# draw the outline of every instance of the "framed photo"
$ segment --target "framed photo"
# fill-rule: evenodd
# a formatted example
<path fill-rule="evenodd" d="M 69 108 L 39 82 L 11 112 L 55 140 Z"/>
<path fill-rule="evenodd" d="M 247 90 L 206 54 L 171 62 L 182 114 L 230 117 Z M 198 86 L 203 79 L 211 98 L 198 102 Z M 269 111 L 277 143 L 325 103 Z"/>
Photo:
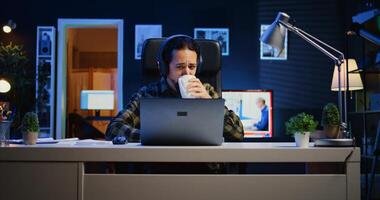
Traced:
<path fill-rule="evenodd" d="M 229 29 L 227 28 L 195 28 L 194 31 L 194 38 L 197 39 L 210 39 L 219 41 L 220 45 L 222 49 L 222 55 L 224 56 L 228 56 L 229 54 Z"/>
<path fill-rule="evenodd" d="M 279 50 L 261 42 L 260 43 L 260 59 L 263 60 L 287 60 L 287 46 L 288 34 L 286 30 L 285 36 L 285 40 L 284 49 L 281 51 L 279 51 Z M 270 25 L 261 25 L 261 31 L 260 35 L 262 35 L 264 32 Z"/>
<path fill-rule="evenodd" d="M 47 57 L 51 56 L 52 52 L 52 47 L 53 31 L 56 31 L 52 28 L 54 27 L 39 27 L 38 34 L 38 56 L 43 56 Z"/>
<path fill-rule="evenodd" d="M 152 38 L 161 38 L 162 36 L 162 25 L 135 25 L 135 58 L 136 60 L 140 60 L 144 41 L 147 39 Z"/>

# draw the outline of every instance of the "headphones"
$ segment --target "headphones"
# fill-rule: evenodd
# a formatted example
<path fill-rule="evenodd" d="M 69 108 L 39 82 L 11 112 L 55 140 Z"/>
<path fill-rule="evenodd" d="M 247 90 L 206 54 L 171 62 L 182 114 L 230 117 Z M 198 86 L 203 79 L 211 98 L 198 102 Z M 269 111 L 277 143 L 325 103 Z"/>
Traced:
<path fill-rule="evenodd" d="M 196 44 L 196 41 L 191 37 L 186 35 L 178 34 L 177 35 L 173 35 L 169 37 L 161 44 L 159 53 L 157 56 L 157 64 L 159 68 L 160 73 L 162 77 L 166 77 L 168 75 L 169 71 L 169 65 L 165 63 L 164 58 L 164 52 L 168 45 L 169 44 L 174 40 L 180 38 L 188 39 L 194 41 Z M 202 58 L 199 45 L 198 43 L 199 53 L 198 55 L 197 53 L 197 66 L 196 73 L 197 75 L 200 71 L 202 63 Z"/>

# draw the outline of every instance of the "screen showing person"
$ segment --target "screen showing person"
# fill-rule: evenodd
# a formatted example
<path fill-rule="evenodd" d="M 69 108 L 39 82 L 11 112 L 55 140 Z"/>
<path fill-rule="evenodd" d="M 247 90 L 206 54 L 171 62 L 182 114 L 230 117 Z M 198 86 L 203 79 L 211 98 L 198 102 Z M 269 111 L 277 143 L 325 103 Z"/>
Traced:
<path fill-rule="evenodd" d="M 273 137 L 272 104 L 272 91 L 264 90 L 227 90 L 222 92 L 222 95 L 226 102 L 226 106 L 230 109 L 234 111 L 240 118 L 242 122 L 244 129 L 244 138 L 269 137 Z"/>
<path fill-rule="evenodd" d="M 256 104 L 258 109 L 261 111 L 261 115 L 259 120 L 253 124 L 254 128 L 258 130 L 267 131 L 268 129 L 268 107 L 264 98 L 260 97 L 259 96 L 256 100 Z"/>

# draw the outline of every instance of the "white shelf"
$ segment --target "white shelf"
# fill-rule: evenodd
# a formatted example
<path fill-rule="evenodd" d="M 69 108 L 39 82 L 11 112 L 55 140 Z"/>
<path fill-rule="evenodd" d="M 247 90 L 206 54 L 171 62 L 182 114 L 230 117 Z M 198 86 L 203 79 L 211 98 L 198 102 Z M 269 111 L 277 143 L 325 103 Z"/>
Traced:
<path fill-rule="evenodd" d="M 46 112 L 40 112 L 39 113 L 37 109 L 37 114 L 42 113 L 49 113 L 50 117 L 49 118 L 50 120 L 42 123 L 50 125 L 47 127 L 40 127 L 41 132 L 44 134 L 49 135 L 49 137 L 54 137 L 53 133 L 54 125 L 54 120 L 55 112 L 54 107 L 55 101 L 54 103 L 55 89 L 54 91 L 55 85 L 55 48 L 56 34 L 56 30 L 54 26 L 37 26 L 36 59 L 36 74 L 38 77 L 39 67 L 41 62 L 50 63 L 50 74 L 46 77 L 48 82 L 43 88 L 48 92 L 49 96 L 49 101 L 41 107 L 46 107 L 51 108 Z M 40 55 L 39 53 L 42 48 L 48 48 L 48 53 L 50 47 L 50 55 Z M 38 90 L 38 81 L 36 81 L 36 87 Z M 36 91 L 36 99 L 38 96 L 38 91 Z M 44 45 L 40 48 L 40 45 Z"/>

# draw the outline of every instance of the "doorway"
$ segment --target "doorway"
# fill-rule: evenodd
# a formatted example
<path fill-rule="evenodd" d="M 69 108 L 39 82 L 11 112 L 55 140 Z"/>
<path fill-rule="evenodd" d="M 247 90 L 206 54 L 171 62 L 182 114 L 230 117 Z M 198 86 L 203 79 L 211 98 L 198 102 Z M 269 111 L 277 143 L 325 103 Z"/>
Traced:
<path fill-rule="evenodd" d="M 58 19 L 58 59 L 57 82 L 57 118 L 56 138 L 59 139 L 69 137 L 84 137 L 73 132 L 78 130 L 81 135 L 81 129 L 85 124 L 86 130 L 90 129 L 92 133 L 85 133 L 88 138 L 100 137 L 104 134 L 110 118 L 116 114 L 118 110 L 122 109 L 123 90 L 122 86 L 123 78 L 123 20 L 103 19 Z M 91 110 L 91 108 L 83 108 L 83 99 L 80 94 L 84 91 L 110 91 L 114 94 L 113 101 L 113 109 L 103 110 Z"/>

